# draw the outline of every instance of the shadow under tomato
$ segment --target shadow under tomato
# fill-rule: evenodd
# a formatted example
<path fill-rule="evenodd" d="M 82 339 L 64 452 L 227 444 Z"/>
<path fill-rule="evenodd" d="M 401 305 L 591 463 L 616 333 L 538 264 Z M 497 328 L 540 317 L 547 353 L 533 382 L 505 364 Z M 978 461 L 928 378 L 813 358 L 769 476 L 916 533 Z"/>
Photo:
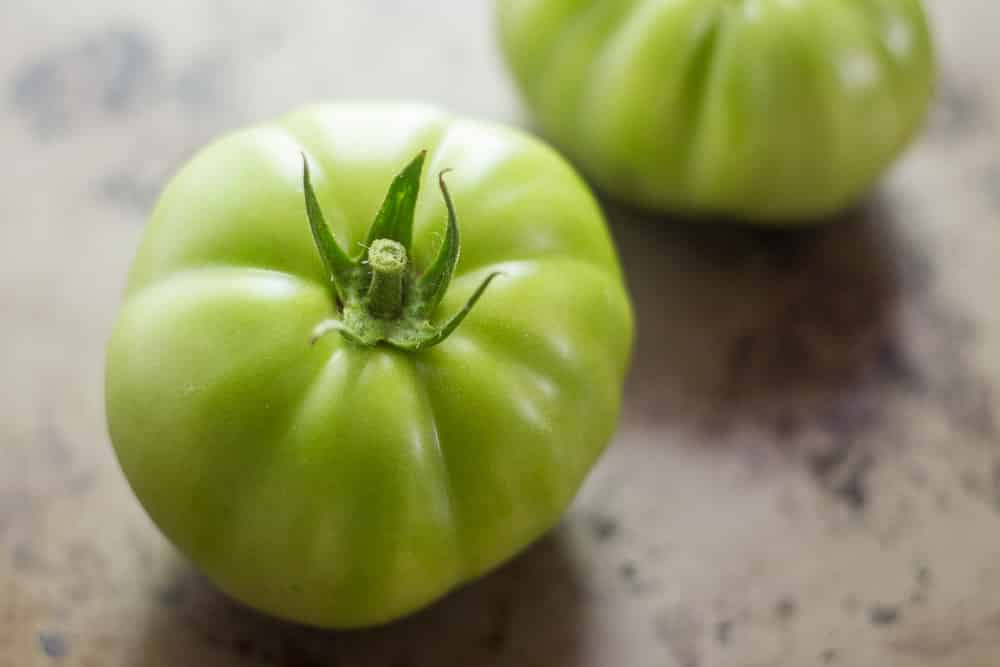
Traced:
<path fill-rule="evenodd" d="M 910 294 L 926 289 L 928 264 L 905 240 L 906 208 L 885 191 L 824 224 L 798 229 L 754 228 L 731 222 L 658 219 L 608 204 L 608 216 L 635 304 L 637 316 L 637 342 L 626 392 L 626 419 L 653 424 L 685 422 L 710 431 L 727 430 L 747 422 L 769 422 L 777 434 L 793 435 L 803 419 L 864 420 L 864 407 L 857 406 L 859 390 L 887 384 L 919 385 L 920 379 L 906 349 L 901 310 Z M 819 410 L 847 411 L 852 414 L 804 414 L 791 406 L 805 403 Z"/>
<path fill-rule="evenodd" d="M 500 665 L 571 667 L 582 663 L 580 641 L 587 631 L 587 606 L 563 530 L 559 527 L 500 569 L 455 591 L 421 611 L 387 625 L 370 629 L 342 631 L 317 629 L 282 621 L 249 609 L 222 593 L 178 557 L 171 584 L 160 597 L 164 613 L 154 614 L 144 634 L 144 655 L 150 656 L 146 666 L 166 664 L 164 655 L 206 666 L 241 664 L 258 664 L 303 667 L 416 667 Z"/>

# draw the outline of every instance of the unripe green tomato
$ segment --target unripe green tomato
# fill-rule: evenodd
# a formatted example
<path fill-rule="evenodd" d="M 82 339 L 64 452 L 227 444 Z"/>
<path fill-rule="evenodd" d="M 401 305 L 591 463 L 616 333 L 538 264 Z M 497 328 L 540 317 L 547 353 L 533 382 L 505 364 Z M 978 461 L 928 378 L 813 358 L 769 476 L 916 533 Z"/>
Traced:
<path fill-rule="evenodd" d="M 934 72 L 931 38 L 921 0 L 496 0 L 501 44 L 513 76 L 544 134 L 577 163 L 589 177 L 613 197 L 646 209 L 709 215 L 721 214 L 761 222 L 804 222 L 833 213 L 860 197 L 913 138 L 927 112 Z"/>
<path fill-rule="evenodd" d="M 155 208 L 131 269 L 125 299 L 106 354 L 106 406 L 110 435 L 122 469 L 139 500 L 165 535 L 227 593 L 262 611 L 318 626 L 345 627 L 380 624 L 412 611 L 505 562 L 558 521 L 615 430 L 632 340 L 632 312 L 616 254 L 598 204 L 574 170 L 551 148 L 517 130 L 458 118 L 418 105 L 336 104 L 306 108 L 263 125 L 228 134 L 199 152 L 170 182 Z"/>

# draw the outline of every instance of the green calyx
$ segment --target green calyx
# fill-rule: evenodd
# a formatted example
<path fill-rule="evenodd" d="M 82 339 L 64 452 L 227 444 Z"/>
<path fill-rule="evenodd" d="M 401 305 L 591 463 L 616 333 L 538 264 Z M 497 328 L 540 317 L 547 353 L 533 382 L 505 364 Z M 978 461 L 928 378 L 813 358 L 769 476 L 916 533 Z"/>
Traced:
<path fill-rule="evenodd" d="M 414 215 L 426 151 L 421 151 L 393 181 L 386 197 L 369 231 L 363 252 L 355 259 L 350 258 L 335 240 L 324 218 L 310 180 L 308 160 L 304 157 L 303 181 L 307 216 L 315 243 L 330 277 L 332 288 L 339 306 L 339 317 L 328 319 L 318 324 L 312 335 L 312 342 L 332 331 L 338 331 L 347 341 L 371 348 L 381 342 L 409 351 L 424 350 L 445 340 L 460 324 L 498 273 L 488 275 L 461 309 L 440 325 L 431 324 L 430 317 L 446 293 L 459 258 L 460 243 L 455 210 L 442 172 L 439 177 L 439 184 L 448 212 L 445 236 L 435 259 L 423 274 L 417 271 L 409 257 Z"/>

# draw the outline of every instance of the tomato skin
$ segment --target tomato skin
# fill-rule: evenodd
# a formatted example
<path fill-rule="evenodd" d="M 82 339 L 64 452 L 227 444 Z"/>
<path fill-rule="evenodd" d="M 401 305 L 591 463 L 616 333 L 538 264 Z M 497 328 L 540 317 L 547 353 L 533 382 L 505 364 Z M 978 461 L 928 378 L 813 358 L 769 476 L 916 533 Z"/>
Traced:
<path fill-rule="evenodd" d="M 915 136 L 926 115 L 933 86 L 934 60 L 931 37 L 921 0 L 672 0 L 497 0 L 497 25 L 506 60 L 523 97 L 545 134 L 609 195 L 650 210 L 731 216 L 763 223 L 803 223 L 833 213 L 859 198 Z"/>
<path fill-rule="evenodd" d="M 255 608 L 289 619 L 324 627 L 354 627 L 384 623 L 419 608 L 505 561 L 549 529 L 562 514 L 615 431 L 633 334 L 632 310 L 601 209 L 578 176 L 551 148 L 515 130 L 455 118 L 423 105 L 339 104 L 302 109 L 266 125 L 235 132 L 202 149 L 170 182 L 155 208 L 131 269 L 124 303 L 106 353 L 106 406 L 110 436 L 119 462 L 136 496 L 163 533 L 222 589 Z M 446 168 L 462 234 L 462 250 L 454 278 L 434 317 L 442 318 L 460 308 L 488 271 L 503 270 L 454 334 L 435 347 L 412 353 L 386 346 L 360 347 L 333 333 L 309 345 L 311 329 L 336 310 L 325 269 L 311 237 L 303 203 L 302 154 L 309 157 L 313 185 L 334 235 L 345 248 L 357 249 L 396 171 L 423 148 L 429 151 L 415 217 L 413 261 L 426 267 L 440 241 L 446 209 L 435 188 L 438 171 Z"/>

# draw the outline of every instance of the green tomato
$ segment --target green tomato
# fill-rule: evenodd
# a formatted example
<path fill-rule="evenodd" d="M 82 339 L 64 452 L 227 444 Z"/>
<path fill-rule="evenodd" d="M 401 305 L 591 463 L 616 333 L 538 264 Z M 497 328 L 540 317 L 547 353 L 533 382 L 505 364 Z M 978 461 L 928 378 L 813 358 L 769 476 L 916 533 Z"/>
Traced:
<path fill-rule="evenodd" d="M 508 559 L 555 524 L 614 432 L 632 340 L 632 314 L 617 258 L 598 205 L 576 173 L 553 150 L 516 130 L 454 118 L 424 106 L 345 104 L 306 108 L 265 125 L 233 133 L 208 146 L 180 171 L 162 194 L 134 260 L 120 317 L 109 344 L 106 371 L 106 407 L 111 440 L 132 489 L 158 527 L 224 591 L 261 611 L 318 626 L 345 627 L 383 623 L 416 609 Z"/>
<path fill-rule="evenodd" d="M 858 199 L 915 135 L 926 114 L 932 87 L 934 54 L 921 0 L 497 0 L 497 16 L 502 46 L 517 84 L 545 134 L 611 196 L 650 210 L 732 215 L 758 222 L 797 222 L 828 215 Z"/>

